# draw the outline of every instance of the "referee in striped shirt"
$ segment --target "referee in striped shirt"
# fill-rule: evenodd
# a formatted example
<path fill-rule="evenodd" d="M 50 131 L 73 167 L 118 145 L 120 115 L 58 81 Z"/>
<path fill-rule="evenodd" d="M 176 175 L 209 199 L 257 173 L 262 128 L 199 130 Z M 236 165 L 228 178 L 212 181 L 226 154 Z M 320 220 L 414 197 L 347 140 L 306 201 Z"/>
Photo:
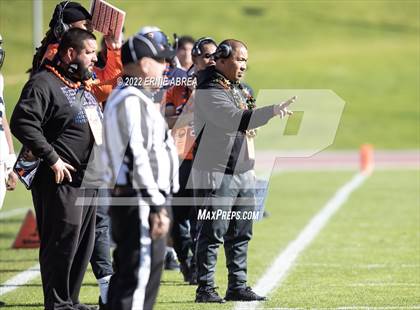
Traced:
<path fill-rule="evenodd" d="M 178 180 L 174 178 L 178 164 L 177 153 L 165 121 L 159 110 L 160 105 L 153 102 L 153 92 L 159 88 L 157 81 L 162 77 L 166 66 L 166 60 L 174 56 L 174 52 L 172 48 L 144 35 L 139 34 L 129 38 L 122 48 L 122 60 L 124 67 L 124 73 L 119 87 L 110 94 L 104 113 L 104 130 L 105 134 L 104 149 L 105 166 L 111 169 L 104 174 L 113 192 L 110 210 L 112 236 L 117 246 L 114 252 L 115 272 L 111 279 L 107 305 L 108 309 L 152 309 L 157 296 L 164 258 L 166 242 L 165 236 L 169 228 L 169 220 L 165 206 L 168 195 L 178 190 Z"/>

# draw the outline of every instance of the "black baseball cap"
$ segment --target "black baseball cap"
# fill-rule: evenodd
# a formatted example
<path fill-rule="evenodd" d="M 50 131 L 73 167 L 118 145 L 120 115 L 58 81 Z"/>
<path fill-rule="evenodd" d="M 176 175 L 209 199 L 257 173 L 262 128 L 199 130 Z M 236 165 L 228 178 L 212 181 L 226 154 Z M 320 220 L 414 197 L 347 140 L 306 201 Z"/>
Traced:
<path fill-rule="evenodd" d="M 143 57 L 149 57 L 155 59 L 164 59 L 171 60 L 175 55 L 175 50 L 169 45 L 167 40 L 161 40 L 158 38 L 163 37 L 167 38 L 162 31 L 162 36 L 151 36 L 147 34 L 137 34 L 131 37 L 123 44 L 121 54 L 122 61 L 123 65 L 131 63 L 136 62 Z"/>

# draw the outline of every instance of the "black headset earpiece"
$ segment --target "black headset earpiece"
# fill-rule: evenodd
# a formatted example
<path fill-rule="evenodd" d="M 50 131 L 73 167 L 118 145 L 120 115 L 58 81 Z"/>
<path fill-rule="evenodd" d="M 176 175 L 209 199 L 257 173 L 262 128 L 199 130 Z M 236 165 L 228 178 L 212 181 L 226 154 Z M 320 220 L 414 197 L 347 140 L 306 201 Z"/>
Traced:
<path fill-rule="evenodd" d="M 212 43 L 217 46 L 216 42 L 210 37 L 202 37 L 194 43 L 194 45 L 191 51 L 191 55 L 194 56 L 201 56 L 202 53 L 201 48 L 203 44 L 208 43 Z"/>
<path fill-rule="evenodd" d="M 63 4 L 61 4 L 61 3 L 57 5 L 56 10 L 58 10 L 58 16 L 57 21 L 53 28 L 53 30 L 54 36 L 58 39 L 56 40 L 60 40 L 63 34 L 70 28 L 63 20 L 64 11 L 69 2 L 70 1 L 67 1 Z"/>
<path fill-rule="evenodd" d="M 224 59 L 229 58 L 232 53 L 232 48 L 229 44 L 225 43 L 221 43 L 217 48 L 215 53 L 214 54 L 215 59 L 223 58 Z"/>

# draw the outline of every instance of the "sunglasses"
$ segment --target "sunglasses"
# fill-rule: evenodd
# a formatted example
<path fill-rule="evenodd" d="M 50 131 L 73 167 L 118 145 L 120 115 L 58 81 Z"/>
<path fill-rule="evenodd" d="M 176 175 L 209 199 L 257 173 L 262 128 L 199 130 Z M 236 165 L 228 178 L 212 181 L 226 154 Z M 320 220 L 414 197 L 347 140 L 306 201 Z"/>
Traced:
<path fill-rule="evenodd" d="M 214 55 L 210 53 L 205 53 L 202 57 L 207 59 L 214 58 Z"/>

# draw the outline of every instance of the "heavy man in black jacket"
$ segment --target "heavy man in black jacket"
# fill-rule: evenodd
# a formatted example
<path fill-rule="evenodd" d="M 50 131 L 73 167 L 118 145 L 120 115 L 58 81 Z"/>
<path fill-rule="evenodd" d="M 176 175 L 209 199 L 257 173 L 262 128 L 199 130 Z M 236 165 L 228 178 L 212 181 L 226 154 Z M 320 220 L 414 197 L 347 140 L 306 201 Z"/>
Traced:
<path fill-rule="evenodd" d="M 46 64 L 46 69 L 32 77 L 25 86 L 13 113 L 11 121 L 11 130 L 21 143 L 30 149 L 41 161 L 32 184 L 32 195 L 37 218 L 37 223 L 41 240 L 39 256 L 44 296 L 45 309 L 91 309 L 87 306 L 79 303 L 79 293 L 85 271 L 93 249 L 96 206 L 93 202 L 98 190 L 92 189 L 83 190 L 80 186 L 94 142 L 101 143 L 101 113 L 95 97 L 89 92 L 89 88 L 85 83 L 90 77 L 96 58 L 96 41 L 94 35 L 84 30 L 75 28 L 65 33 L 60 44 L 57 56 L 52 63 Z M 78 197 L 82 197 L 83 205 L 75 204 Z"/>
<path fill-rule="evenodd" d="M 215 53 L 216 65 L 199 73 L 195 102 L 194 128 L 198 136 L 193 165 L 193 180 L 196 196 L 202 198 L 198 219 L 200 220 L 197 249 L 198 285 L 195 302 L 212 302 L 264 300 L 266 298 L 257 295 L 247 284 L 247 248 L 252 235 L 252 224 L 255 196 L 254 153 L 252 139 L 254 135 L 253 129 L 264 125 L 277 114 L 281 117 L 292 114 L 286 107 L 296 99 L 294 97 L 281 104 L 255 109 L 253 99 L 240 82 L 246 68 L 248 53 L 245 44 L 239 41 L 231 39 L 221 42 Z M 228 288 L 224 299 L 216 293 L 214 278 L 218 246 L 224 243 L 228 273 Z"/>

